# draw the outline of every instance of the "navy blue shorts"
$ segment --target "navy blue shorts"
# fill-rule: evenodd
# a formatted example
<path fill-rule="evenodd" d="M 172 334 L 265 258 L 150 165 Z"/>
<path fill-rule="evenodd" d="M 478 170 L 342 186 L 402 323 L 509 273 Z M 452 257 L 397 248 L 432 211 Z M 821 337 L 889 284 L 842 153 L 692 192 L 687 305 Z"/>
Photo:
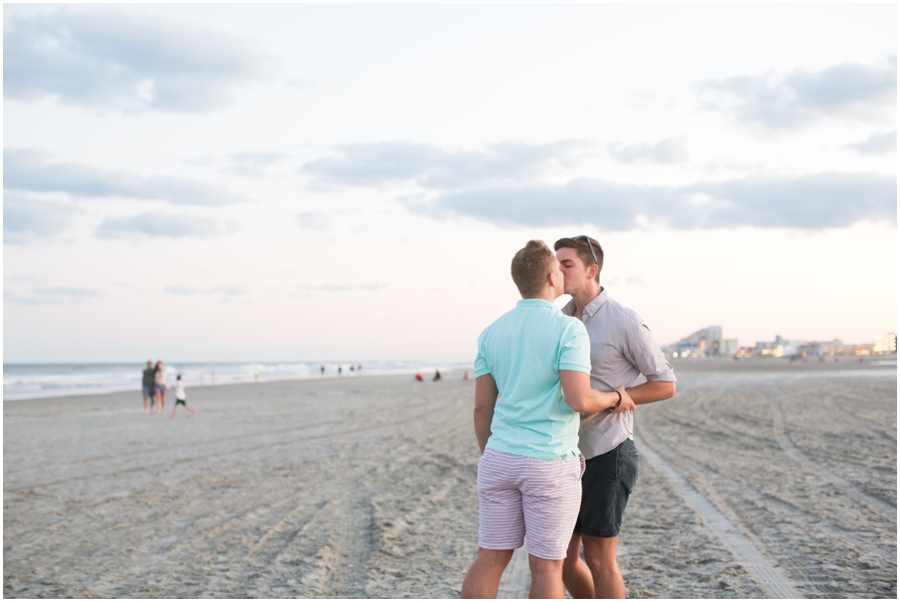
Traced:
<path fill-rule="evenodd" d="M 176 399 L 175 403 L 176 407 L 178 405 L 185 405 L 186 407 L 186 400 Z"/>
<path fill-rule="evenodd" d="M 638 455 L 633 440 L 628 439 L 612 450 L 599 456 L 586 460 L 586 467 L 582 479 L 582 498 L 579 516 L 574 529 L 576 533 L 603 538 L 615 537 L 619 534 L 628 498 L 637 480 L 639 465 Z"/>

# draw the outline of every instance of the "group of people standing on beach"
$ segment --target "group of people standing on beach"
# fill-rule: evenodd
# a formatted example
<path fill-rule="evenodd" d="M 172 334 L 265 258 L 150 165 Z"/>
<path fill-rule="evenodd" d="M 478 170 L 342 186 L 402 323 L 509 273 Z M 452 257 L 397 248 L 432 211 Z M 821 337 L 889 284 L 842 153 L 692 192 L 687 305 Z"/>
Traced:
<path fill-rule="evenodd" d="M 462 584 L 462 598 L 496 598 L 504 570 L 527 536 L 532 598 L 563 598 L 566 588 L 574 598 L 625 598 L 625 584 L 616 561 L 616 546 L 627 502 L 638 477 L 638 456 L 633 439 L 633 413 L 636 406 L 674 397 L 676 375 L 643 320 L 633 311 L 616 302 L 598 282 L 605 255 L 596 239 L 582 235 L 555 241 L 554 252 L 542 241 L 533 240 L 515 254 L 511 266 L 512 278 L 522 297 L 514 308 L 489 325 L 480 335 L 475 363 L 474 429 L 481 452 L 477 476 L 479 507 L 479 551 Z M 560 311 L 552 302 L 564 293 L 573 297 Z M 633 386 L 641 374 L 647 381 Z"/>
<path fill-rule="evenodd" d="M 165 410 L 167 386 L 166 381 L 166 369 L 161 360 L 154 365 L 152 361 L 148 360 L 142 376 L 142 387 L 144 410 L 144 414 L 163 414 Z M 175 385 L 175 403 L 171 417 L 174 420 L 179 405 L 183 405 L 195 418 L 197 413 L 187 405 L 186 394 L 181 374 L 177 374 Z"/>

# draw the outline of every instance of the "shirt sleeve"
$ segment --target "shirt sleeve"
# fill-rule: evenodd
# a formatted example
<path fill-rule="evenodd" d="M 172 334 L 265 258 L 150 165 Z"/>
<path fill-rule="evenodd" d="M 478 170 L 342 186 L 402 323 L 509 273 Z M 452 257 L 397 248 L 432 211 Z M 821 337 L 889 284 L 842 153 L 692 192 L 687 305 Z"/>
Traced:
<path fill-rule="evenodd" d="M 474 367 L 474 377 L 476 378 L 491 373 L 484 352 L 484 340 L 488 331 L 486 330 L 479 336 L 477 345 L 478 349 L 478 352 L 476 356 Z"/>
<path fill-rule="evenodd" d="M 584 324 L 579 320 L 572 318 L 571 323 L 566 329 L 561 342 L 558 366 L 559 370 L 575 371 L 590 374 L 591 367 L 590 358 L 590 341 Z"/>
<path fill-rule="evenodd" d="M 631 360 L 649 382 L 677 382 L 673 368 L 660 349 L 648 327 L 639 318 L 627 332 L 627 349 Z"/>

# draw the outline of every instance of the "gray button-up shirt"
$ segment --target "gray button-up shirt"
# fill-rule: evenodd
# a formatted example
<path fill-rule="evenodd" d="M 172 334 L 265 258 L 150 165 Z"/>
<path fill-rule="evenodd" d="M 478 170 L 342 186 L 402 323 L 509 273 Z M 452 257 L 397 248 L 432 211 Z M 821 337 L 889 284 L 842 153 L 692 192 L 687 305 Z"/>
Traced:
<path fill-rule="evenodd" d="M 593 388 L 602 391 L 612 391 L 619 386 L 630 387 L 642 373 L 648 381 L 677 381 L 673 369 L 666 359 L 643 320 L 632 310 L 625 307 L 609 297 L 604 288 L 600 294 L 584 308 L 582 320 L 587 329 L 591 346 L 591 384 Z M 633 410 L 614 414 L 605 410 L 590 421 L 581 424 L 579 435 L 579 447 L 582 454 L 589 459 L 605 453 L 615 448 L 627 439 L 633 438 Z M 571 316 L 576 312 L 573 300 L 561 309 L 564 314 Z"/>

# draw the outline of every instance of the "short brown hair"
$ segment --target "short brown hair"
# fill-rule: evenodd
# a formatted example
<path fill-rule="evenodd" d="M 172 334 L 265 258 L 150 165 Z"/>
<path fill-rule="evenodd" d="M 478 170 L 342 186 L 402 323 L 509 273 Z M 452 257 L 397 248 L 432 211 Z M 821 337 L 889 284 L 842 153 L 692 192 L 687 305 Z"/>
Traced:
<path fill-rule="evenodd" d="M 543 287 L 546 278 L 550 271 L 550 266 L 554 257 L 553 253 L 543 241 L 537 240 L 531 240 L 515 254 L 511 264 L 511 275 L 522 297 L 531 297 L 539 293 Z"/>
<path fill-rule="evenodd" d="M 598 271 L 596 279 L 599 283 L 599 274 L 603 266 L 604 256 L 603 251 L 599 243 L 593 238 L 582 235 L 577 237 L 567 238 L 562 238 L 556 241 L 553 249 L 557 251 L 562 248 L 571 248 L 575 249 L 582 260 L 586 269 L 596 263 L 598 266 Z M 596 262 L 592 256 L 589 244 L 593 247 L 594 255 L 596 255 Z"/>

